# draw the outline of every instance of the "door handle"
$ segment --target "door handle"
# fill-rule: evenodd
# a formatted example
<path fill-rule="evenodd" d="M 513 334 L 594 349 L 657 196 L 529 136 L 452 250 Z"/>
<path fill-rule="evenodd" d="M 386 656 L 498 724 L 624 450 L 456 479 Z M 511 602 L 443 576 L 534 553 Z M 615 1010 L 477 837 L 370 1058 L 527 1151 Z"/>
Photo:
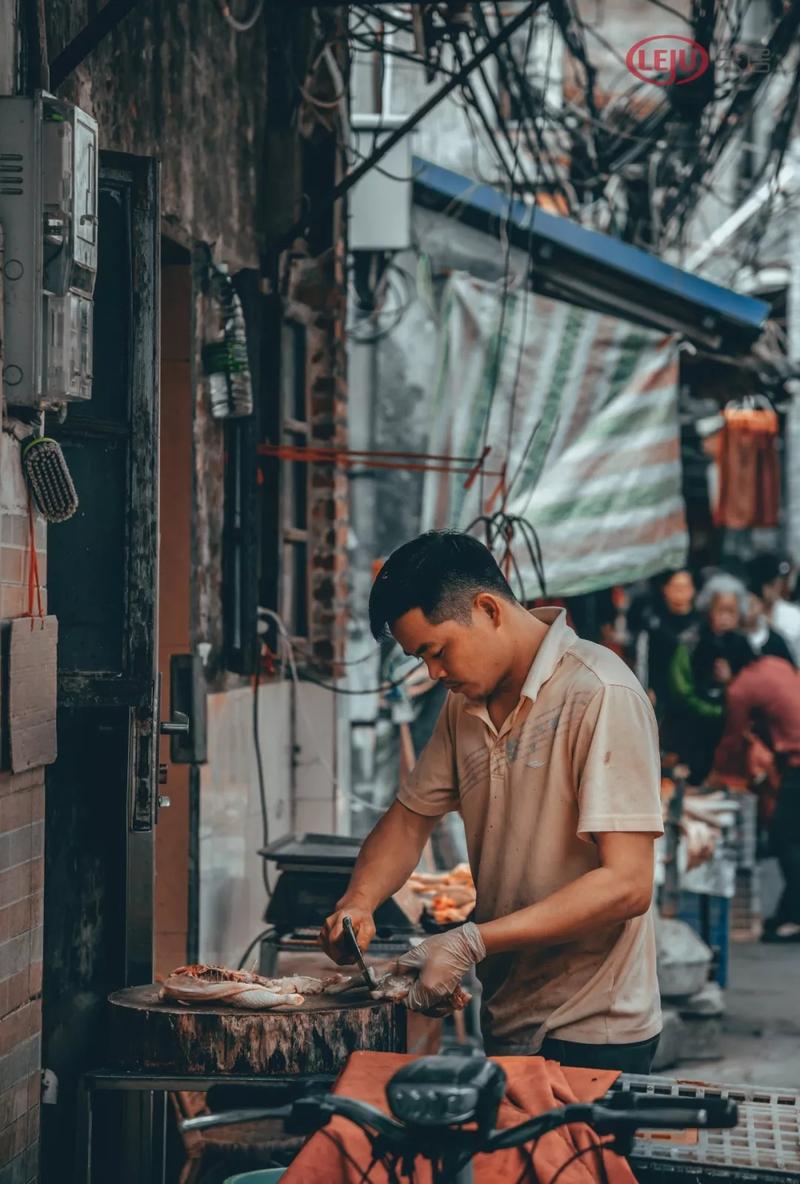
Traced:
<path fill-rule="evenodd" d="M 190 720 L 188 715 L 179 711 L 174 711 L 170 720 L 161 722 L 159 726 L 161 735 L 176 735 L 189 734 L 190 730 Z"/>

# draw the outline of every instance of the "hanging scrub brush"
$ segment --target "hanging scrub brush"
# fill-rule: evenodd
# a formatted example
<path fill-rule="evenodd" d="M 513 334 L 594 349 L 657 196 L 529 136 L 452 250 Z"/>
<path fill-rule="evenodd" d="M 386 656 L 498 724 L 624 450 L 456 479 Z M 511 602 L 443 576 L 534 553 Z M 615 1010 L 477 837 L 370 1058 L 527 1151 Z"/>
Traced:
<path fill-rule="evenodd" d="M 78 507 L 78 499 L 75 487 L 60 445 L 53 439 L 44 436 L 35 438 L 23 448 L 22 458 L 25 475 L 38 510 L 48 522 L 55 523 L 66 521 L 74 515 Z"/>

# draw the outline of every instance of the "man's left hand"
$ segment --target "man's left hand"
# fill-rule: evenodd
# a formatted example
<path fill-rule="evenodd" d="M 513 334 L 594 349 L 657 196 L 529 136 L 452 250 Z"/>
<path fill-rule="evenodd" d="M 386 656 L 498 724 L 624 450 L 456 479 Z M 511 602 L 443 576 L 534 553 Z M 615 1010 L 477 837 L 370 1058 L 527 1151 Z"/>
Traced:
<path fill-rule="evenodd" d="M 417 971 L 418 977 L 407 997 L 406 1003 L 409 1009 L 426 1013 L 440 1012 L 443 1001 L 453 994 L 468 971 L 486 956 L 486 949 L 478 926 L 470 922 L 441 934 L 430 937 L 411 949 L 396 962 L 398 972 Z"/>

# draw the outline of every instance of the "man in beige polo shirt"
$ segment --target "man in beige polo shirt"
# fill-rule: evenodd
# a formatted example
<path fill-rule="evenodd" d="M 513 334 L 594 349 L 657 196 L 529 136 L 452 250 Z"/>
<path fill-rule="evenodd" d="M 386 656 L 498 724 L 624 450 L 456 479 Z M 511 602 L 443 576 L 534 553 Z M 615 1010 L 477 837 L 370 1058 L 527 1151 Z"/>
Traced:
<path fill-rule="evenodd" d="M 526 610 L 514 596 L 490 552 L 474 538 L 453 532 L 429 532 L 395 550 L 378 574 L 370 599 L 371 626 L 377 638 L 388 628 L 406 652 L 423 658 L 433 679 L 443 682 L 449 692 L 432 736 L 397 799 L 365 841 L 347 892 L 321 931 L 321 942 L 336 961 L 343 961 L 342 916 L 351 915 L 360 945 L 366 949 L 374 936 L 373 911 L 405 883 L 438 819 L 453 809 L 462 813 L 477 896 L 475 921 L 425 940 L 400 961 L 419 971 L 408 1005 L 428 1012 L 450 994 L 474 964 L 482 985 L 482 1030 L 489 1054 L 542 1054 L 567 1064 L 648 1073 L 661 1027 L 652 911 L 653 841 L 661 832 L 659 742 L 651 704 L 633 674 L 612 651 L 578 638 L 559 609 Z"/>

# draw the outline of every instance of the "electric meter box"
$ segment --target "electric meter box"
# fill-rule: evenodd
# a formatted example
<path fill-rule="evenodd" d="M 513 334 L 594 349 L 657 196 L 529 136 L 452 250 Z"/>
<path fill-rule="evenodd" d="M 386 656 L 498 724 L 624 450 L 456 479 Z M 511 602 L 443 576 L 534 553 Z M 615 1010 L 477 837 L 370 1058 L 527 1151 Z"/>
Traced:
<path fill-rule="evenodd" d="M 77 107 L 41 91 L 33 97 L 0 97 L 0 218 L 5 240 L 4 291 L 5 354 L 3 374 L 6 402 L 14 406 L 37 407 L 91 398 L 93 295 L 97 266 L 98 206 L 98 143 L 96 122 Z"/>
<path fill-rule="evenodd" d="M 367 173 L 351 190 L 349 200 L 348 246 L 352 251 L 398 251 L 407 249 L 412 245 L 411 223 L 412 193 L 410 136 L 405 136 L 387 154 L 378 166 Z M 352 142 L 356 153 L 356 165 L 384 142 L 392 132 L 406 121 L 406 116 L 355 114 L 351 117 Z"/>

